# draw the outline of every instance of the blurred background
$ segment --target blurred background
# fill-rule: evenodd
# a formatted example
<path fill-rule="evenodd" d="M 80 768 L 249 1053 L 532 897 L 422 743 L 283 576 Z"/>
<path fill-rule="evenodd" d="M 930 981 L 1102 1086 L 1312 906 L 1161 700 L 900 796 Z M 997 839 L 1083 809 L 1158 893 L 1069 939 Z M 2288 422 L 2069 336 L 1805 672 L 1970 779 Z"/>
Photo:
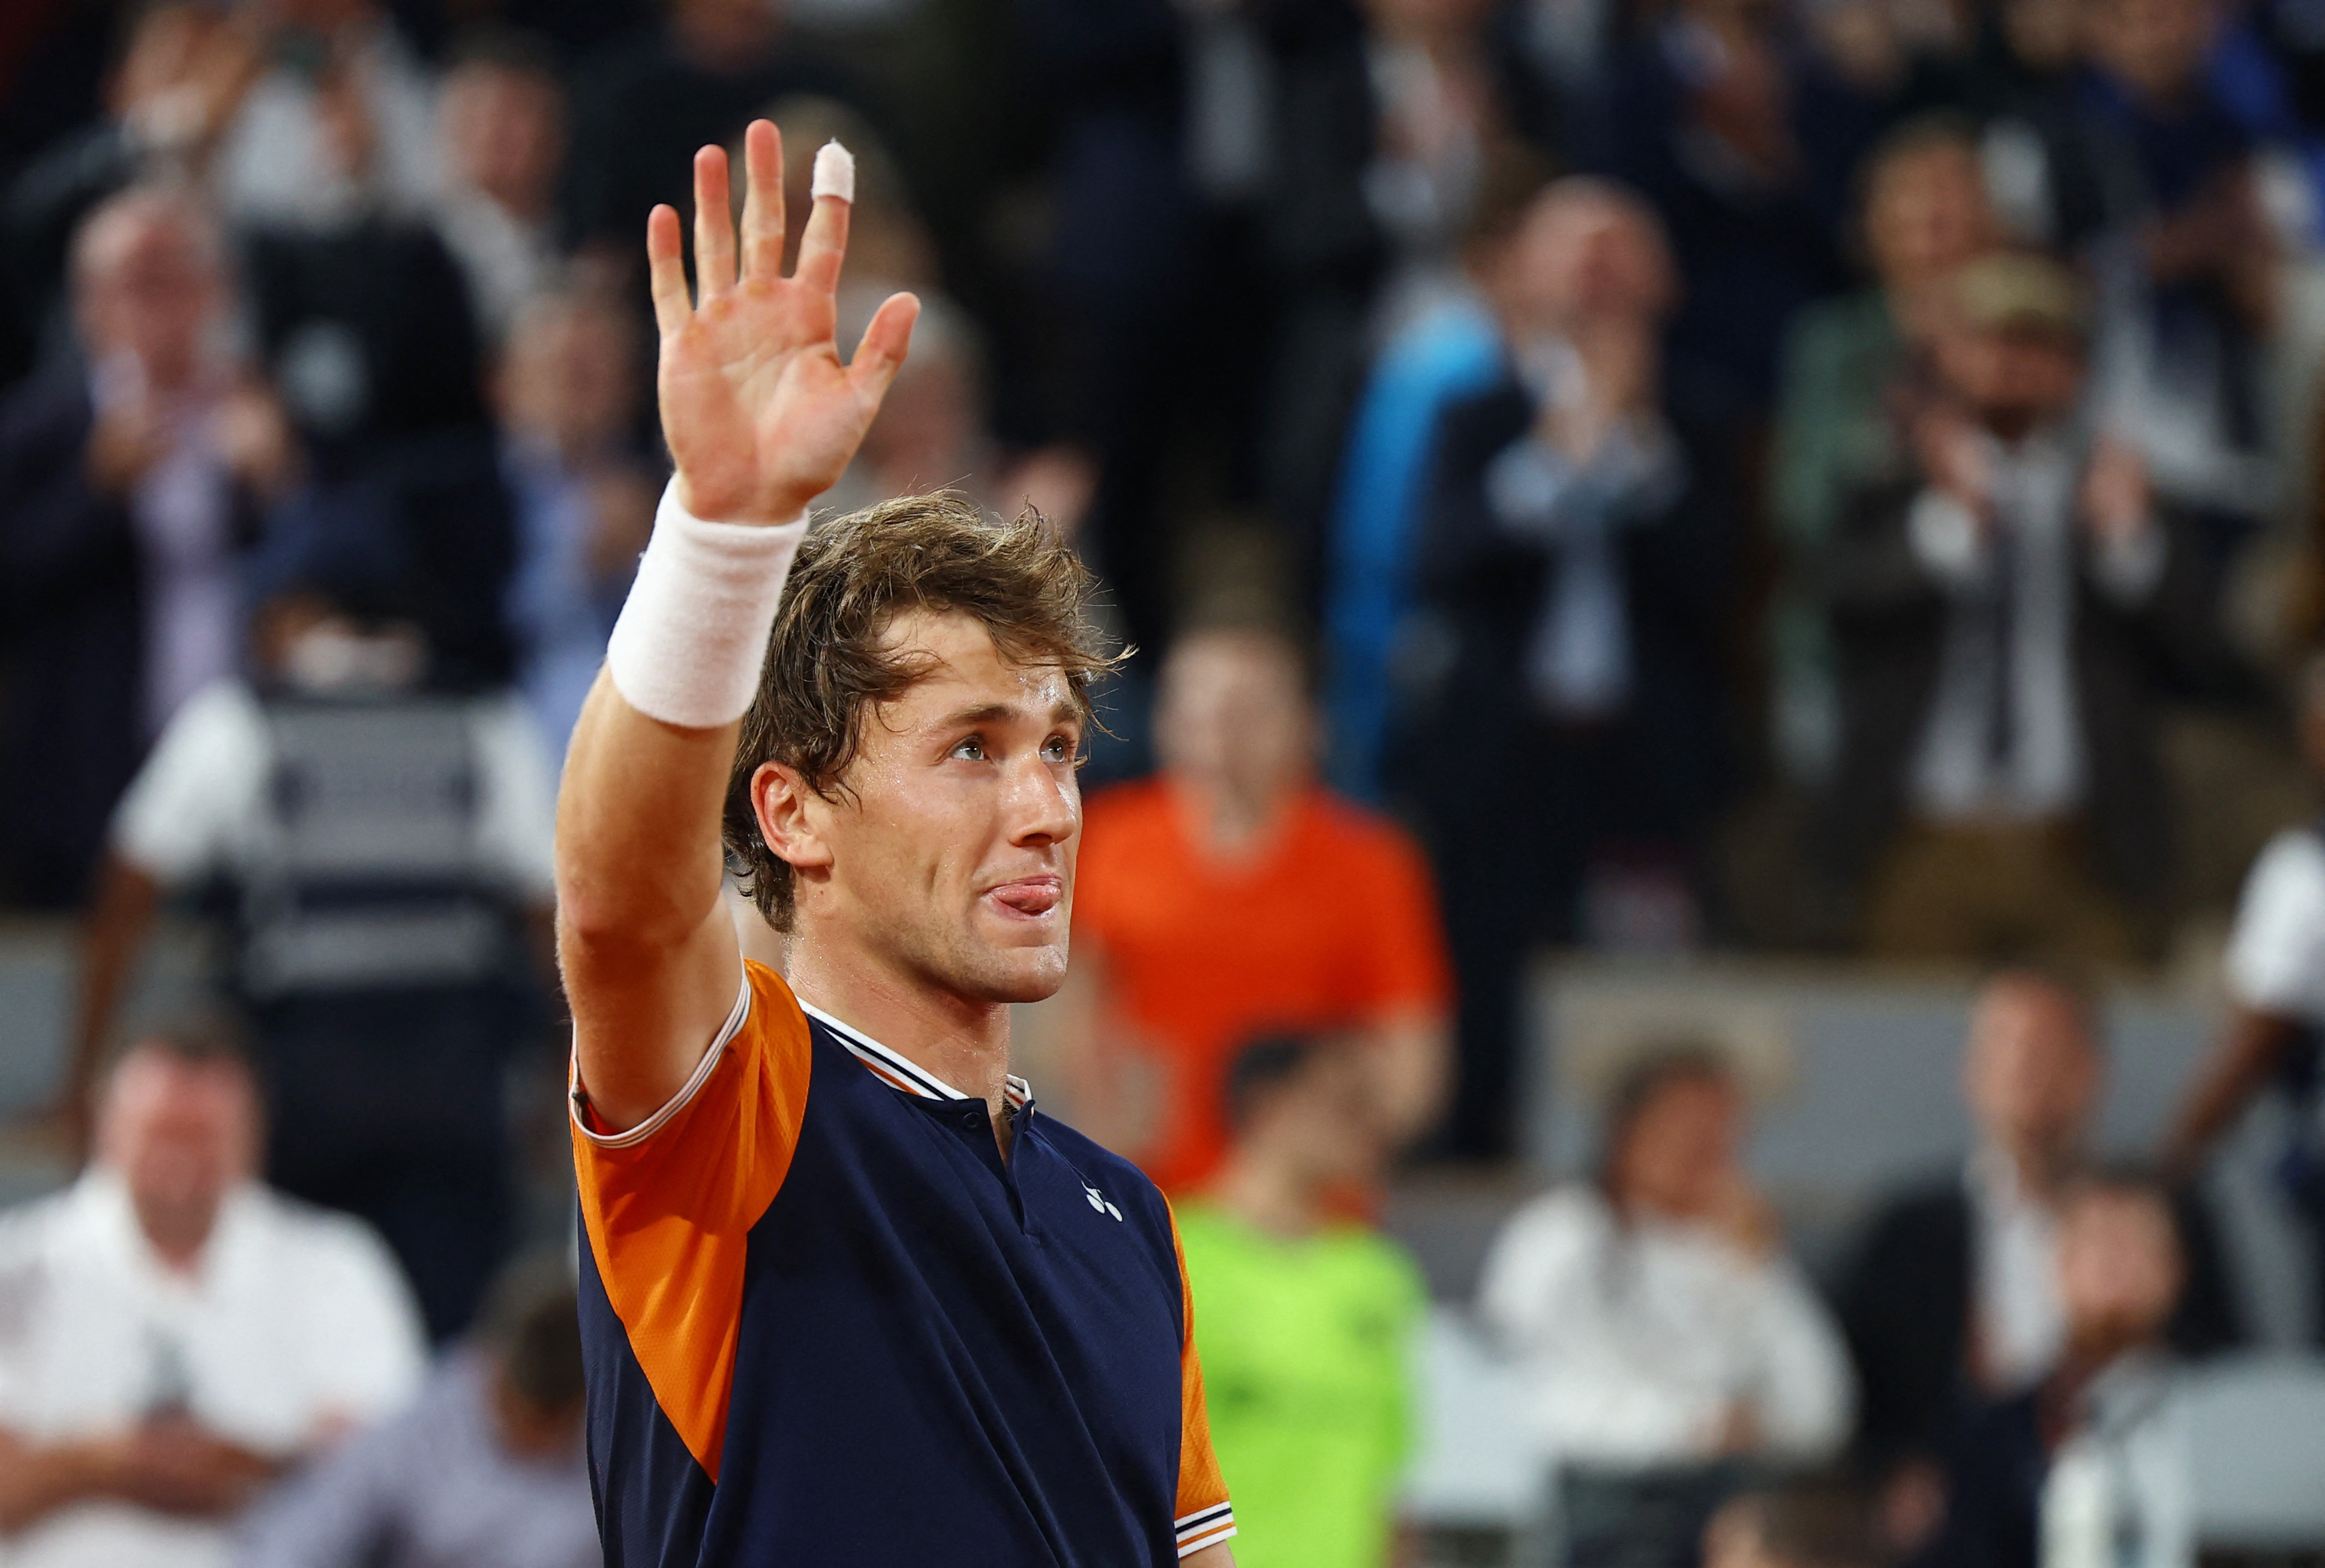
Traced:
<path fill-rule="evenodd" d="M 784 131 L 795 235 L 815 146 L 838 137 L 860 168 L 841 336 L 899 287 L 926 301 L 912 358 L 831 508 L 950 486 L 1001 514 L 1036 507 L 1099 575 L 1103 631 L 1135 650 L 1091 739 L 1072 978 L 1019 1019 L 1019 1067 L 1050 1110 L 1141 1160 L 1179 1206 L 1216 1431 L 1250 1567 L 1504 1563 L 1586 1568 L 2253 1568 L 2325 1558 L 2325 7 L 2286 0 L 11 0 L 0 25 L 0 1564 L 566 1564 L 597 1560 L 580 1432 L 561 1005 L 548 942 L 555 776 L 664 483 L 639 241 L 653 202 L 686 203 L 690 153 L 766 114 Z M 781 941 L 736 900 L 748 950 L 780 964 Z"/>

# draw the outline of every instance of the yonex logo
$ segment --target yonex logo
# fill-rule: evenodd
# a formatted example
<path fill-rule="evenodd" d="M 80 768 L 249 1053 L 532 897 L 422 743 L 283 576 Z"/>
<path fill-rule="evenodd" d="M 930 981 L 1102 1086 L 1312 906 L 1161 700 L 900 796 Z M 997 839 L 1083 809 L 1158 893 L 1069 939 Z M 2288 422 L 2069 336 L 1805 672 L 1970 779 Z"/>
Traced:
<path fill-rule="evenodd" d="M 1119 1209 L 1093 1186 L 1084 1184 L 1085 1194 L 1091 1207 L 1096 1211 L 1108 1214 L 1120 1222 L 1124 1218 Z"/>

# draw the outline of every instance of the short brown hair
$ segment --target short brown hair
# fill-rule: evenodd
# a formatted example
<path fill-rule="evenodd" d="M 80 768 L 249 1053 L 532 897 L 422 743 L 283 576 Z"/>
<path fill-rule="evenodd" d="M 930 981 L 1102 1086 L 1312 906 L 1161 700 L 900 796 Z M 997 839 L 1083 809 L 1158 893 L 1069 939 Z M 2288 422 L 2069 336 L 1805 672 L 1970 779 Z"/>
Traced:
<path fill-rule="evenodd" d="M 1091 687 L 1117 663 L 1086 612 L 1094 579 L 1058 532 L 1030 507 L 1012 521 L 997 521 L 966 495 L 949 491 L 897 498 L 815 525 L 804 541 L 786 584 L 755 698 L 744 719 L 725 810 L 724 838 L 730 867 L 771 925 L 790 932 L 795 911 L 793 872 L 764 842 L 751 798 L 751 779 L 771 761 L 794 770 L 819 796 L 834 798 L 859 747 L 866 716 L 930 673 L 926 660 L 903 657 L 885 643 L 894 617 L 913 609 L 968 613 L 985 625 L 1003 656 L 1022 664 L 1056 666 L 1065 674 L 1076 708 L 1088 715 Z"/>

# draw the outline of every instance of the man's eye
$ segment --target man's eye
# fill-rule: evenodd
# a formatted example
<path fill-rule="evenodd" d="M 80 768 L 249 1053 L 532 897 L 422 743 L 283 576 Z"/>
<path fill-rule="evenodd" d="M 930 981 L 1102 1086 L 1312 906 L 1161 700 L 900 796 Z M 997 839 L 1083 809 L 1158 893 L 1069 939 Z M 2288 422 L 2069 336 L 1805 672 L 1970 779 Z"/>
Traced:
<path fill-rule="evenodd" d="M 978 737 L 969 737 L 958 743 L 949 755 L 964 760 L 976 761 L 987 760 L 984 742 Z"/>
<path fill-rule="evenodd" d="M 1071 761 L 1075 749 L 1073 743 L 1068 737 L 1058 735 L 1051 737 L 1043 745 L 1043 755 L 1045 760 L 1055 762 Z"/>

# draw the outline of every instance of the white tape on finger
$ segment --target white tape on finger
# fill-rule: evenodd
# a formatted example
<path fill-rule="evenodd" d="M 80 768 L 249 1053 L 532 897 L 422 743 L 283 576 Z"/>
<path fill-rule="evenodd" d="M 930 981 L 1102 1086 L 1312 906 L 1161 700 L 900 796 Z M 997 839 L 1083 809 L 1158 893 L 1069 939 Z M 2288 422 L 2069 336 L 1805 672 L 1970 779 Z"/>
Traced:
<path fill-rule="evenodd" d="M 811 189 L 811 199 L 832 196 L 852 204 L 855 193 L 856 168 L 852 153 L 835 139 L 820 147 L 813 162 Z"/>
<path fill-rule="evenodd" d="M 783 583 L 806 529 L 806 516 L 786 525 L 763 526 L 706 521 L 691 515 L 677 500 L 674 479 L 661 503 L 649 544 L 607 646 L 607 667 L 614 685 L 629 705 L 651 717 L 687 728 L 717 729 L 740 719 L 755 696 Z"/>

